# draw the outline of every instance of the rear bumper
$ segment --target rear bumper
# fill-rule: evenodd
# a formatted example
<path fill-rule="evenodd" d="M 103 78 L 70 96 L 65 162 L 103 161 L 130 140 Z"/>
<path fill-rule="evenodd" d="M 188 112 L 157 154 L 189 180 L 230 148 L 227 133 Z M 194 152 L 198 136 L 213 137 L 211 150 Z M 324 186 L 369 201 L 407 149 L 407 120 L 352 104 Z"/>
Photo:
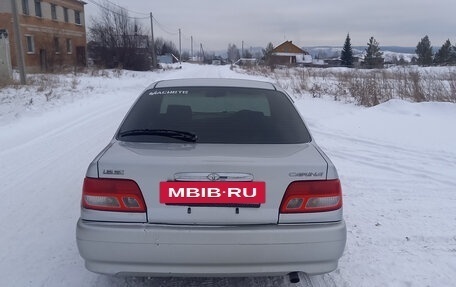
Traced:
<path fill-rule="evenodd" d="M 217 226 L 182 226 L 139 224 L 105 223 L 78 220 L 76 233 L 78 248 L 88 270 L 99 273 L 123 275 L 151 276 L 245 276 L 283 274 L 299 271 L 311 274 L 318 274 L 330 272 L 337 268 L 337 263 L 343 252 L 346 240 L 346 229 L 345 222 L 323 224 L 289 225 L 266 225 L 221 227 Z"/>

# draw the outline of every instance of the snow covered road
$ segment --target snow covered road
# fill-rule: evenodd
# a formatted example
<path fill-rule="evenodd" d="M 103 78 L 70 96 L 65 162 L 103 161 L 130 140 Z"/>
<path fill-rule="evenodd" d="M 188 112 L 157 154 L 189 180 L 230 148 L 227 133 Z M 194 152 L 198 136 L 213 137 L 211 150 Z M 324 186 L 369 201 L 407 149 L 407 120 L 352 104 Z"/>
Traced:
<path fill-rule="evenodd" d="M 343 184 L 344 196 L 344 210 L 348 228 L 347 248 L 338 270 L 329 274 L 311 277 L 308 285 L 319 286 L 453 286 L 456 281 L 456 144 L 456 105 L 445 103 L 409 103 L 401 101 L 392 101 L 373 108 L 367 108 L 303 96 L 297 103 L 316 139 L 336 164 Z M 75 224 L 79 215 L 80 190 L 87 165 L 108 142 L 129 107 L 143 89 L 153 81 L 168 78 L 191 77 L 220 77 L 253 78 L 233 71 L 226 66 L 183 65 L 183 69 L 154 73 L 137 73 L 125 72 L 121 77 L 81 77 L 78 97 L 62 96 L 62 103 L 49 110 L 40 104 L 31 112 L 17 109 L 18 119 L 13 121 L 8 115 L 0 118 L 0 286 L 292 286 L 285 277 L 251 278 L 218 278 L 196 279 L 174 278 L 149 279 L 135 278 L 123 279 L 94 274 L 85 270 L 75 243 Z M 22 89 L 26 97 L 34 97 Z"/>

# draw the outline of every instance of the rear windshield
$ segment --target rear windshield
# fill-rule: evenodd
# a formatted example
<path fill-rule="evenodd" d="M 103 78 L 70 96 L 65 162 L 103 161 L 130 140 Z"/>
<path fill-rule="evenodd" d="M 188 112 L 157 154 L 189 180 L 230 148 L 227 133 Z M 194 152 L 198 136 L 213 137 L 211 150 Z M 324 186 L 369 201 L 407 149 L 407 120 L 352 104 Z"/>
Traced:
<path fill-rule="evenodd" d="M 184 88 L 180 87 L 175 89 L 167 88 L 148 90 L 142 95 L 131 109 L 119 130 L 118 137 L 121 141 L 166 143 L 171 142 L 182 142 L 178 139 L 158 134 L 128 134 L 130 130 L 168 130 L 188 132 L 197 135 L 196 143 L 254 144 L 281 144 L 304 143 L 311 141 L 309 133 L 295 108 L 289 98 L 281 92 L 269 90 L 249 88 L 217 87 L 207 88 L 194 87 Z M 126 134 L 121 137 L 120 134 Z"/>

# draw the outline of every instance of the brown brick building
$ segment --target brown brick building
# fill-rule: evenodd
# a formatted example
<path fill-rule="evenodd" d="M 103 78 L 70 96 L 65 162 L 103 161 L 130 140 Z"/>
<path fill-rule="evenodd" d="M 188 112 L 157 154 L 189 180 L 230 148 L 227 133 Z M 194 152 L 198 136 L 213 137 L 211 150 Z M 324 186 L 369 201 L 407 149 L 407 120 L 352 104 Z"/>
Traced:
<path fill-rule="evenodd" d="M 24 59 L 27 72 L 51 71 L 57 68 L 68 66 L 82 65 L 86 65 L 86 44 L 85 17 L 84 8 L 85 2 L 78 0 L 16 0 L 19 16 L 19 21 L 22 38 L 22 43 L 24 51 Z M 16 46 L 13 25 L 13 20 L 11 0 L 0 0 L 0 30 L 5 29 L 9 36 L 12 63 L 13 67 L 17 67 Z"/>

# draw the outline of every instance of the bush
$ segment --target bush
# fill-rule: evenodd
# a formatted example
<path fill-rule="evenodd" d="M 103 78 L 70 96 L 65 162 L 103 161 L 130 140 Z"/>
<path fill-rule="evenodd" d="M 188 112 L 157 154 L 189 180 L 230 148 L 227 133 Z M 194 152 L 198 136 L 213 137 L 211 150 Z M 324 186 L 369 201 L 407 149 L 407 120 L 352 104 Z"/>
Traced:
<path fill-rule="evenodd" d="M 456 102 L 456 68 L 448 68 L 448 72 L 436 70 L 417 69 L 413 67 L 404 67 L 400 69 L 385 70 L 381 69 L 366 70 L 306 68 L 282 69 L 271 70 L 263 66 L 258 66 L 244 71 L 249 74 L 259 75 L 268 77 L 281 84 L 284 89 L 289 90 L 296 96 L 308 94 L 314 97 L 332 96 L 336 100 L 345 99 L 364 106 L 374 106 L 394 98 L 409 100 L 414 102 L 433 101 Z"/>

